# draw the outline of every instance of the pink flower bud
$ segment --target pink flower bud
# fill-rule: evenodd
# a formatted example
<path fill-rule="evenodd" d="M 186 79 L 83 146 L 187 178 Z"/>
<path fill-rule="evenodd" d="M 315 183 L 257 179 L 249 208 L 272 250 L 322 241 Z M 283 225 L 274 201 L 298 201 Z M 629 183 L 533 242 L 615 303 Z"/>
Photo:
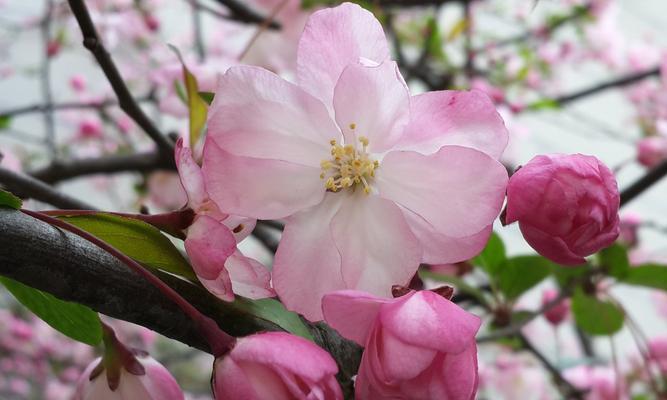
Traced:
<path fill-rule="evenodd" d="M 252 335 L 239 339 L 230 353 L 215 361 L 214 368 L 213 387 L 216 400 L 237 399 L 252 400 L 275 399 L 304 399 L 335 400 L 342 399 L 342 393 L 335 376 L 338 371 L 336 363 L 327 352 L 308 340 L 282 332 L 271 332 Z"/>
<path fill-rule="evenodd" d="M 61 48 L 61 43 L 57 40 L 50 40 L 47 44 L 46 50 L 47 54 L 48 57 L 51 58 L 57 55 L 59 52 Z"/>
<path fill-rule="evenodd" d="M 619 235 L 619 221 L 618 212 L 620 199 L 616 181 L 611 171 L 595 157 L 578 154 L 572 155 L 541 155 L 534 158 L 511 177 L 507 189 L 507 206 L 505 220 L 506 225 L 517 221 L 525 240 L 541 255 L 555 262 L 566 265 L 576 265 L 585 263 L 584 257 L 612 244 Z"/>
<path fill-rule="evenodd" d="M 118 399 L 118 400 L 133 399 L 162 400 L 183 400 L 184 396 L 182 390 L 171 374 L 162 365 L 152 358 L 147 356 L 137 356 L 136 358 L 144 369 L 144 375 L 129 372 L 124 368 L 120 368 L 120 375 L 118 385 L 115 389 L 110 389 L 110 383 L 107 377 L 107 370 L 99 371 L 100 358 L 90 363 L 79 379 L 73 400 Z"/>
<path fill-rule="evenodd" d="M 548 322 L 555 326 L 559 325 L 562 322 L 566 319 L 569 314 L 570 306 L 569 300 L 563 298 L 559 303 L 552 307 L 548 310 L 543 313 Z M 555 300 L 558 296 L 558 291 L 551 289 L 547 289 L 543 291 L 542 304 L 545 305 Z"/>
<path fill-rule="evenodd" d="M 96 138 L 102 135 L 102 125 L 100 121 L 96 119 L 86 118 L 79 123 L 79 136 L 83 138 Z"/>
<path fill-rule="evenodd" d="M 637 159 L 639 163 L 648 168 L 653 168 L 661 162 L 667 159 L 667 138 L 654 136 L 641 139 L 637 144 Z"/>
<path fill-rule="evenodd" d="M 325 295 L 323 299 L 323 311 L 326 321 L 346 338 L 353 340 L 365 347 L 355 386 L 356 399 L 473 399 L 477 390 L 478 380 L 477 353 L 475 335 L 481 324 L 481 320 L 440 295 L 430 291 L 413 291 L 394 299 L 380 298 L 360 291 L 344 290 Z"/>
<path fill-rule="evenodd" d="M 663 375 L 667 376 L 667 336 L 652 338 L 648 343 L 648 355 L 650 360 L 656 364 Z"/>
<path fill-rule="evenodd" d="M 83 92 L 86 88 L 86 80 L 84 76 L 78 74 L 71 77 L 69 82 L 70 86 L 74 91 L 79 92 Z"/>
<path fill-rule="evenodd" d="M 158 30 L 160 26 L 160 22 L 158 18 L 151 14 L 146 14 L 143 18 L 147 28 L 152 32 L 154 32 Z"/>
<path fill-rule="evenodd" d="M 620 230 L 619 241 L 620 241 L 629 247 L 633 247 L 637 245 L 639 241 L 638 230 L 641 224 L 642 220 L 640 215 L 636 213 L 632 212 L 625 212 L 620 218 Z"/>

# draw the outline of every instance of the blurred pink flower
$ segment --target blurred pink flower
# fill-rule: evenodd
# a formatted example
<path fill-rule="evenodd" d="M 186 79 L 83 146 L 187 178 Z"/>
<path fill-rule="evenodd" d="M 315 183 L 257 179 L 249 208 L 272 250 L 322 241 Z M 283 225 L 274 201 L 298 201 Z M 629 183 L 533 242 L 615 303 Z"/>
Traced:
<path fill-rule="evenodd" d="M 481 320 L 440 295 L 430 291 L 411 292 L 395 299 L 379 298 L 360 291 L 343 290 L 324 295 L 322 307 L 327 323 L 345 337 L 365 347 L 355 385 L 356 399 L 428 400 L 433 399 L 473 399 L 477 390 L 478 378 L 475 335 L 481 325 Z"/>
<path fill-rule="evenodd" d="M 555 262 L 566 265 L 577 265 L 585 262 L 584 257 L 612 244 L 619 235 L 619 194 L 617 184 L 612 172 L 595 157 L 577 154 L 573 155 L 538 155 L 517 171 L 511 178 L 507 188 L 507 209 L 505 223 L 509 224 L 518 221 L 522 233 L 527 242 L 541 255 Z"/>
<path fill-rule="evenodd" d="M 620 217 L 620 228 L 619 241 L 629 247 L 635 247 L 639 243 L 638 230 L 641 224 L 642 220 L 640 214 L 630 211 L 628 211 L 623 213 Z"/>
<path fill-rule="evenodd" d="M 544 316 L 551 325 L 557 326 L 565 320 L 569 314 L 570 310 L 570 303 L 569 299 L 564 299 L 547 311 L 544 312 Z M 542 305 L 547 304 L 553 301 L 559 296 L 559 292 L 554 289 L 545 289 L 542 294 Z"/>
<path fill-rule="evenodd" d="M 76 74 L 71 77 L 69 82 L 70 86 L 75 92 L 80 93 L 84 91 L 85 91 L 87 84 L 86 85 L 86 80 L 84 76 L 80 74 Z"/>
<path fill-rule="evenodd" d="M 563 372 L 563 376 L 578 389 L 587 390 L 588 392 L 585 397 L 586 400 L 625 400 L 629 398 L 625 392 L 626 386 L 623 377 L 617 376 L 613 369 L 609 367 L 592 367 L 584 365 L 568 369 Z"/>
<path fill-rule="evenodd" d="M 667 336 L 661 336 L 650 339 L 648 343 L 648 355 L 649 359 L 657 365 L 662 375 L 667 376 Z"/>
<path fill-rule="evenodd" d="M 411 97 L 395 63 L 389 60 L 389 48 L 380 24 L 371 13 L 354 4 L 346 3 L 337 7 L 312 14 L 299 44 L 297 86 L 263 69 L 246 66 L 231 67 L 221 80 L 210 110 L 202 171 L 209 195 L 223 212 L 261 219 L 286 219 L 287 223 L 274 262 L 274 287 L 287 307 L 313 320 L 321 319 L 320 299 L 326 292 L 354 287 L 387 297 L 393 284 L 408 284 L 420 262 L 439 264 L 465 260 L 477 254 L 486 242 L 501 205 L 507 179 L 505 168 L 497 161 L 507 143 L 507 131 L 488 97 L 480 92 L 440 91 Z"/>
<path fill-rule="evenodd" d="M 120 380 L 117 388 L 111 389 L 107 377 L 107 370 L 97 371 L 96 367 L 100 365 L 101 359 L 96 359 L 89 365 L 81 376 L 77 384 L 73 400 L 97 400 L 101 399 L 110 400 L 116 399 L 121 400 L 139 399 L 154 400 L 184 400 L 183 392 L 176 381 L 166 368 L 149 356 L 136 356 L 138 361 L 145 370 L 145 374 L 138 374 L 128 371 L 124 368 L 120 367 Z"/>
<path fill-rule="evenodd" d="M 657 136 L 652 136 L 641 139 L 637 144 L 637 159 L 640 164 L 648 168 L 653 168 L 663 161 L 667 159 L 667 137 Z"/>
<path fill-rule="evenodd" d="M 667 319 L 667 293 L 657 290 L 652 292 L 652 297 L 656 310 L 661 317 Z"/>
<path fill-rule="evenodd" d="M 327 352 L 308 340 L 283 332 L 267 332 L 240 338 L 231 352 L 222 358 L 215 361 L 212 382 L 215 398 L 219 400 L 236 399 L 251 400 L 284 399 L 342 400 L 342 393 L 335 376 L 339 370 L 333 359 Z"/>

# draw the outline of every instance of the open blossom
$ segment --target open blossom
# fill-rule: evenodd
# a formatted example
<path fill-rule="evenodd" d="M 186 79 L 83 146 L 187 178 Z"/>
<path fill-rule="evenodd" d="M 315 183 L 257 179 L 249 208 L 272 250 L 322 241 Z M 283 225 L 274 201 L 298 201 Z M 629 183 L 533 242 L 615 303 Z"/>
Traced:
<path fill-rule="evenodd" d="M 86 369 L 79 379 L 73 400 L 96 400 L 100 399 L 111 400 L 132 400 L 136 399 L 155 400 L 184 400 L 184 395 L 178 384 L 166 368 L 149 356 L 137 356 L 136 358 L 143 368 L 143 374 L 130 372 L 120 367 L 120 376 L 117 386 L 112 391 L 107 376 L 107 370 L 98 371 L 97 368 L 100 364 L 100 358 L 93 361 Z"/>
<path fill-rule="evenodd" d="M 577 265 L 585 262 L 584 257 L 612 244 L 619 234 L 619 194 L 616 181 L 611 171 L 595 157 L 577 154 L 573 155 L 541 155 L 534 158 L 515 173 L 510 180 L 507 189 L 507 211 L 505 220 L 507 224 L 518 221 L 522 233 L 527 242 L 541 255 L 555 262 L 566 265 Z"/>
<path fill-rule="evenodd" d="M 380 24 L 368 11 L 347 2 L 335 8 L 318 11 L 310 17 L 300 41 L 297 61 L 298 85 L 287 82 L 265 69 L 247 66 L 231 67 L 220 80 L 215 99 L 210 109 L 202 170 L 207 191 L 222 212 L 258 219 L 286 219 L 286 226 L 273 264 L 273 285 L 285 305 L 312 320 L 321 319 L 320 300 L 325 293 L 351 287 L 387 297 L 393 284 L 408 284 L 421 262 L 440 264 L 468 260 L 483 248 L 502 203 L 507 179 L 505 168 L 497 161 L 506 145 L 507 132 L 491 101 L 481 92 L 439 91 L 411 97 L 395 63 L 389 59 L 389 48 Z"/>
<path fill-rule="evenodd" d="M 185 245 L 186 251 L 191 260 L 193 269 L 201 283 L 213 294 L 224 300 L 230 301 L 234 299 L 234 293 L 253 299 L 271 297 L 274 293 L 270 286 L 270 273 L 264 266 L 254 259 L 244 256 L 236 247 L 237 243 L 249 235 L 255 225 L 255 221 L 247 218 L 241 218 L 222 213 L 208 197 L 199 166 L 194 161 L 190 148 L 183 147 L 183 140 L 179 139 L 176 148 L 176 163 L 182 183 L 188 198 L 188 205 L 196 214 L 194 221 L 188 229 Z"/>
<path fill-rule="evenodd" d="M 447 399 L 456 400 L 473 399 L 477 390 L 478 377 L 475 335 L 481 325 L 481 320 L 440 295 L 430 291 L 411 292 L 395 299 L 384 299 L 359 291 L 344 290 L 328 294 L 323 298 L 323 309 L 326 322 L 346 337 L 365 347 L 355 385 L 356 400 L 392 399 L 397 400 L 414 400 Z"/>
<path fill-rule="evenodd" d="M 219 400 L 235 399 L 252 400 L 285 399 L 342 400 L 342 393 L 335 376 L 339 370 L 334 360 L 327 352 L 308 340 L 283 332 L 267 332 L 253 335 L 239 339 L 230 353 L 222 358 L 216 360 L 214 365 L 213 386 L 215 398 Z"/>

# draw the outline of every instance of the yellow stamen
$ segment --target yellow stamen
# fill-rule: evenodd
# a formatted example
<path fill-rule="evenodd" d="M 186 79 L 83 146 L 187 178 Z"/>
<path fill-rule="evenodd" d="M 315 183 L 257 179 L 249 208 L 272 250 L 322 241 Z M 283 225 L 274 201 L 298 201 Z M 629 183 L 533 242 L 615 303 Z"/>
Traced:
<path fill-rule="evenodd" d="M 379 161 L 370 159 L 367 149 L 369 142 L 368 138 L 361 136 L 358 139 L 363 148 L 358 150 L 353 144 L 339 145 L 335 139 L 330 140 L 332 159 L 326 159 L 321 161 L 321 166 L 322 172 L 319 178 L 326 179 L 325 186 L 328 191 L 337 192 L 346 188 L 350 188 L 354 191 L 358 185 L 362 187 L 365 194 L 370 194 L 372 181 L 375 176 L 375 171 L 379 166 Z M 356 124 L 350 124 L 350 129 L 356 129 Z"/>

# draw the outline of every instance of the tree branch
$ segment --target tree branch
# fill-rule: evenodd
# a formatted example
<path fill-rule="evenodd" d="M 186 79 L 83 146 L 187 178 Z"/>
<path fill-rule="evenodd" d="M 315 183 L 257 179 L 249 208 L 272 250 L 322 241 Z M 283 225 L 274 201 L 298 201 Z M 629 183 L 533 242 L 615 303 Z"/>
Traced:
<path fill-rule="evenodd" d="M 216 0 L 219 4 L 223 5 L 228 8 L 235 18 L 234 19 L 242 22 L 251 23 L 263 23 L 267 18 L 253 10 L 249 8 L 244 4 L 240 1 L 236 0 Z M 271 29 L 280 29 L 281 27 L 279 23 L 273 21 L 267 26 Z"/>
<path fill-rule="evenodd" d="M 615 88 L 626 86 L 643 80 L 650 77 L 659 76 L 660 72 L 659 66 L 645 71 L 631 74 L 594 85 L 590 87 L 569 94 L 556 97 L 552 100 L 555 104 L 562 106 L 574 101 L 593 94 L 596 94 L 605 90 Z"/>
<path fill-rule="evenodd" d="M 157 170 L 175 170 L 175 166 L 165 158 L 156 152 L 141 153 L 126 155 L 114 155 L 98 158 L 86 158 L 69 161 L 58 161 L 48 166 L 31 172 L 30 175 L 38 179 L 47 183 L 55 183 L 60 181 L 87 175 L 116 173 L 125 172 L 149 172 Z"/>
<path fill-rule="evenodd" d="M 171 301 L 145 280 L 141 279 L 124 264 L 91 243 L 75 235 L 58 229 L 14 210 L 0 209 L 0 241 L 4 243 L 21 243 L 21 246 L 10 245 L 0 246 L 0 274 L 51 294 L 63 300 L 80 303 L 106 315 L 138 324 L 203 351 L 208 351 L 208 347 L 195 328 L 193 322 Z M 176 290 L 200 311 L 214 319 L 223 330 L 234 336 L 243 336 L 261 331 L 281 330 L 276 324 L 247 313 L 230 303 L 224 302 L 216 298 L 201 287 L 164 273 L 156 273 L 160 278 Z M 318 344 L 330 352 L 337 361 L 341 370 L 340 376 L 347 379 L 356 373 L 361 354 L 359 346 L 340 337 L 336 332 L 322 324 L 308 324 Z"/>
<path fill-rule="evenodd" d="M 621 207 L 625 205 L 667 175 L 667 159 L 660 164 L 649 171 L 645 175 L 620 192 L 620 203 Z"/>
<path fill-rule="evenodd" d="M 93 54 L 118 98 L 119 104 L 122 110 L 126 112 L 148 135 L 156 144 L 163 156 L 172 158 L 174 145 L 167 137 L 162 134 L 144 112 L 132 96 L 111 57 L 105 48 L 97 33 L 87 8 L 83 0 L 68 0 L 71 9 L 80 27 L 84 39 L 82 44 Z"/>
<path fill-rule="evenodd" d="M 0 116 L 16 116 L 28 113 L 39 112 L 46 112 L 50 110 L 68 110 L 91 109 L 96 110 L 103 109 L 114 106 L 118 106 L 118 101 L 115 99 L 106 99 L 101 101 L 97 101 L 82 102 L 78 101 L 72 102 L 65 102 L 54 104 L 53 103 L 33 104 L 3 111 L 0 111 Z M 146 96 L 138 98 L 137 101 L 140 102 L 148 101 L 152 100 L 152 95 L 150 94 Z"/>
<path fill-rule="evenodd" d="M 31 176 L 19 173 L 0 167 L 0 182 L 4 185 L 11 191 L 20 197 L 29 198 L 44 202 L 63 209 L 95 209 L 93 206 L 58 191 L 47 184 Z"/>

